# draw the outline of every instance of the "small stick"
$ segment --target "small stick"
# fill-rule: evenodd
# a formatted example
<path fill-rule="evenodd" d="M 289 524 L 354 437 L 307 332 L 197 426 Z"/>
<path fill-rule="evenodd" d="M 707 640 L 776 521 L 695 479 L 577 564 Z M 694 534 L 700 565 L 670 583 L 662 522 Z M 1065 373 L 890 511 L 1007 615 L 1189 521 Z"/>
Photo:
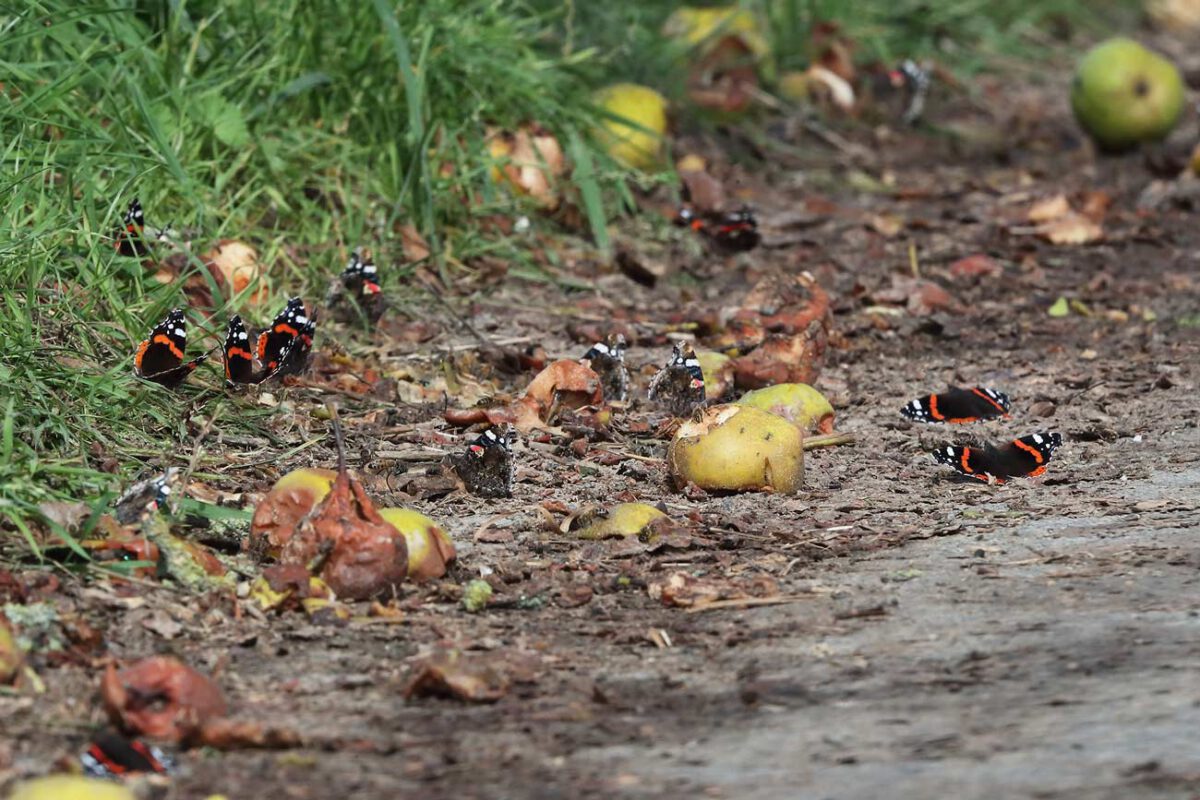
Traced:
<path fill-rule="evenodd" d="M 807 600 L 814 599 L 815 595 L 792 595 L 788 596 L 765 598 L 754 597 L 714 601 L 686 609 L 686 613 L 697 613 L 703 611 L 720 609 L 787 604 Z"/>
<path fill-rule="evenodd" d="M 851 433 L 830 433 L 816 436 L 804 439 L 803 449 L 807 450 L 825 447 L 831 447 L 846 444 L 852 444 L 856 442 L 856 436 Z"/>
<path fill-rule="evenodd" d="M 345 474 L 347 470 L 344 438 L 336 403 L 330 399 L 325 405 L 330 414 L 335 436 L 335 444 L 337 449 L 338 459 L 338 474 Z"/>

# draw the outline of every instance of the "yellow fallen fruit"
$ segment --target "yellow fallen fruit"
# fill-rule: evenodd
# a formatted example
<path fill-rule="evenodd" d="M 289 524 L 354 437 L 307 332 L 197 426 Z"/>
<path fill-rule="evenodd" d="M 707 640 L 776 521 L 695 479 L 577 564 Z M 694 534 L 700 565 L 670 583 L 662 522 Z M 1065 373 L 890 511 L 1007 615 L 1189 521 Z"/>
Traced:
<path fill-rule="evenodd" d="M 705 399 L 710 402 L 721 399 L 733 385 L 735 376 L 733 359 L 722 353 L 704 350 L 698 350 L 695 355 L 699 361 L 704 381 Z"/>
<path fill-rule="evenodd" d="M 610 510 L 606 517 L 597 520 L 578 532 L 578 537 L 586 539 L 595 539 L 637 536 L 656 520 L 665 519 L 667 515 L 656 507 L 643 503 L 634 502 L 617 505 Z"/>
<path fill-rule="evenodd" d="M 770 56 L 770 46 L 755 15 L 749 10 L 736 5 L 702 8 L 686 7 L 678 9 L 669 16 L 663 27 L 663 34 L 669 38 L 680 40 L 689 46 L 707 48 L 714 47 L 723 36 L 734 36 L 741 41 L 756 59 L 764 59 Z"/>
<path fill-rule="evenodd" d="M 418 582 L 441 577 L 446 573 L 449 564 L 456 559 L 456 551 L 453 543 L 448 535 L 433 519 L 414 510 L 402 508 L 380 508 L 378 514 L 405 536 L 408 552 L 408 578 Z"/>
<path fill-rule="evenodd" d="M 806 432 L 818 430 L 825 434 L 833 430 L 834 411 L 828 400 L 818 391 L 809 385 L 801 383 L 784 383 L 747 392 L 735 404 L 761 409 L 782 417 L 792 422 Z"/>
<path fill-rule="evenodd" d="M 69 775 L 54 775 L 23 782 L 17 785 L 7 800 L 136 800 L 136 795 L 122 784 L 107 780 Z"/>
<path fill-rule="evenodd" d="M 23 662 L 23 652 L 18 645 L 6 617 L 0 612 L 0 685 L 4 685 L 13 681 L 20 669 Z"/>
<path fill-rule="evenodd" d="M 667 122 L 666 101 L 659 93 L 647 87 L 629 83 L 619 83 L 600 90 L 594 95 L 595 104 L 615 118 L 604 119 L 594 135 L 612 158 L 628 167 L 638 169 L 651 169 L 659 164 Z"/>
<path fill-rule="evenodd" d="M 679 427 L 668 451 L 669 468 L 676 486 L 681 488 L 690 482 L 705 490 L 742 491 L 770 490 L 785 493 L 795 492 L 803 481 L 803 434 L 798 427 L 783 418 L 757 408 L 735 405 L 722 405 L 707 409 L 699 421 L 686 421 Z"/>

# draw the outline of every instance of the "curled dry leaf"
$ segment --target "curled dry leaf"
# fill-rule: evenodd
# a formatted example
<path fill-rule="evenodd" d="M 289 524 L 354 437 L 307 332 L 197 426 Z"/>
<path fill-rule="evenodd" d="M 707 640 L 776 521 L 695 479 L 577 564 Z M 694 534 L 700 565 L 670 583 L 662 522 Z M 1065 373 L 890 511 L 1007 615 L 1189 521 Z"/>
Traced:
<path fill-rule="evenodd" d="M 603 400 L 601 381 L 595 372 L 577 361 L 565 359 L 553 362 L 540 372 L 527 387 L 524 399 L 533 401 L 542 412 L 549 411 L 553 405 L 574 409 L 590 405 L 599 405 Z"/>
<path fill-rule="evenodd" d="M 954 279 L 959 280 L 996 276 L 1002 273 L 1002 268 L 994 259 L 984 254 L 975 254 L 957 260 L 949 266 L 949 273 Z"/>
<path fill-rule="evenodd" d="M 723 184 L 706 171 L 703 160 L 695 156 L 685 156 L 677 165 L 678 174 L 686 191 L 685 195 L 693 207 L 702 211 L 714 211 L 724 208 L 726 204 L 726 196 Z"/>
<path fill-rule="evenodd" d="M 511 681 L 504 671 L 493 668 L 488 661 L 489 656 L 469 656 L 457 650 L 442 650 L 419 663 L 416 667 L 403 692 L 405 698 L 433 696 L 445 697 L 473 702 L 495 703 L 508 692 Z"/>
<path fill-rule="evenodd" d="M 1028 221 L 1035 224 L 1046 222 L 1060 218 L 1072 212 L 1070 204 L 1065 195 L 1061 194 L 1035 202 L 1029 209 L 1026 216 Z"/>
<path fill-rule="evenodd" d="M 202 257 L 206 266 L 228 296 L 232 296 L 244 290 L 260 277 L 261 271 L 257 252 L 252 246 L 237 240 L 224 239 Z"/>
<path fill-rule="evenodd" d="M 412 223 L 405 223 L 400 229 L 403 255 L 407 261 L 412 262 L 422 261 L 430 256 L 431 251 L 427 242 Z"/>
<path fill-rule="evenodd" d="M 748 579 L 699 578 L 684 572 L 673 572 L 663 581 L 650 584 L 647 591 L 652 599 L 660 600 L 664 605 L 689 608 L 698 608 L 720 600 L 733 600 L 751 598 L 768 598 L 779 594 L 778 584 L 767 575 Z"/>
<path fill-rule="evenodd" d="M 225 751 L 240 749 L 285 749 L 303 745 L 303 739 L 299 733 L 290 729 L 266 726 L 258 722 L 218 718 L 209 721 L 201 729 L 195 743 L 201 746 L 206 746 Z"/>
<path fill-rule="evenodd" d="M 536 125 L 524 125 L 514 133 L 488 129 L 488 146 L 490 155 L 501 163 L 492 169 L 493 180 L 498 182 L 503 179 L 519 191 L 529 195 L 544 207 L 552 210 L 558 206 L 560 201 L 559 181 L 566 173 L 566 160 L 558 140 L 544 128 Z"/>
<path fill-rule="evenodd" d="M 158 656 L 140 660 L 119 670 L 110 663 L 101 681 L 101 696 L 107 712 L 113 723 L 131 735 L 142 735 L 166 741 L 189 743 L 197 738 L 202 727 L 210 721 L 225 716 L 227 707 L 220 689 L 206 676 L 173 657 Z"/>
<path fill-rule="evenodd" d="M 1101 226 L 1082 214 L 1072 212 L 1067 215 L 1054 220 L 1042 223 L 1038 227 L 1037 233 L 1051 243 L 1061 245 L 1078 245 L 1087 244 L 1098 241 L 1104 238 L 1104 232 Z"/>

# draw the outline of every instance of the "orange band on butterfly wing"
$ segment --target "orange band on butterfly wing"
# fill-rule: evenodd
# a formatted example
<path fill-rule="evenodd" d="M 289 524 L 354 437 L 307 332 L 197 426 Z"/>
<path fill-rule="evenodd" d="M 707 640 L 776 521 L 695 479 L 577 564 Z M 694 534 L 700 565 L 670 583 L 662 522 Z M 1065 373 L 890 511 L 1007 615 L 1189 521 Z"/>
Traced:
<path fill-rule="evenodd" d="M 1036 448 L 1023 442 L 1019 439 L 1012 442 L 1013 445 L 1033 455 L 1034 459 L 1037 464 L 1043 464 L 1045 460 L 1041 452 Z"/>

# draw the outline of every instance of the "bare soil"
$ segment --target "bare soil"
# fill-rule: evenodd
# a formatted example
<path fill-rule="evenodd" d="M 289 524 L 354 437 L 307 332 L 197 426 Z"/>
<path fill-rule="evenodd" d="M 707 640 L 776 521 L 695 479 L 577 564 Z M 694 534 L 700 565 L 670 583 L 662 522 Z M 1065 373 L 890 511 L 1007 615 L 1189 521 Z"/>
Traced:
<path fill-rule="evenodd" d="M 291 751 L 187 751 L 167 796 L 249 798 L 670 798 L 690 796 L 741 798 L 1200 798 L 1200 548 L 1200 439 L 1195 316 L 1200 238 L 1193 210 L 1170 204 L 1140 213 L 1137 200 L 1151 179 L 1140 154 L 1098 161 L 1056 112 L 1018 125 L 1021 109 L 1058 94 L 1005 98 L 998 113 L 950 102 L 929 112 L 989 127 L 1003 146 L 968 146 L 932 132 L 858 127 L 842 132 L 864 155 L 820 143 L 795 124 L 772 126 L 768 170 L 713 169 L 760 208 L 765 246 L 732 260 L 698 255 L 693 241 L 669 246 L 676 274 L 651 289 L 566 250 L 559 269 L 595 284 L 588 292 L 511 280 L 490 286 L 462 315 L 489 341 L 537 341 L 555 356 L 578 357 L 590 342 L 573 328 L 623 321 L 639 334 L 629 356 L 639 388 L 669 353 L 667 320 L 680 309 L 728 307 L 763 274 L 809 270 L 834 297 L 837 338 L 818 383 L 837 407 L 837 430 L 856 434 L 857 444 L 808 452 L 806 488 L 797 495 L 703 496 L 672 491 L 661 462 L 666 440 L 620 432 L 578 454 L 566 441 L 520 440 L 514 498 L 486 501 L 461 494 L 407 502 L 443 522 L 460 549 L 452 584 L 489 572 L 499 591 L 479 615 L 463 612 L 450 586 L 412 591 L 399 622 L 357 621 L 343 627 L 311 624 L 303 615 L 235 615 L 229 596 L 203 598 L 141 584 L 117 592 L 65 578 L 62 594 L 105 635 L 95 662 L 42 669 L 45 694 L 0 694 L 0 780 L 45 770 L 55 758 L 74 753 L 103 718 L 95 691 L 104 654 L 122 659 L 169 651 L 217 675 L 238 716 L 298 729 L 310 744 Z M 436 405 L 387 405 L 387 418 L 368 417 L 370 402 L 345 399 L 352 463 L 388 505 L 401 502 L 385 477 L 411 464 L 394 455 L 453 441 Z M 994 486 L 955 478 L 928 455 L 939 442 L 977 437 L 998 441 L 1051 429 L 1066 439 L 1044 477 Z M 508 693 L 493 705 L 400 696 L 415 657 L 451 645 L 518 674 Z M 660 502 L 688 533 L 649 543 L 583 542 L 556 529 L 562 511 L 621 497 Z M 897 412 L 906 401 L 950 384 L 996 386 L 1013 397 L 1012 419 L 952 429 L 910 425 Z M 1026 231 L 1033 202 L 1063 192 L 1078 206 L 1095 190 L 1111 196 L 1103 242 L 1053 245 Z M 654 600 L 648 588 L 676 571 L 720 582 L 774 580 L 778 604 L 688 610 Z M 926 313 L 887 292 L 913 275 L 909 244 L 915 245 L 919 275 L 949 291 L 953 305 Z M 402 352 L 377 336 L 390 364 L 477 340 L 450 321 L 442 337 Z M 324 443 L 259 472 L 259 489 L 286 467 L 333 461 Z M 960 278 L 949 265 L 975 253 L 995 260 L 999 274 Z M 302 413 L 285 440 L 290 448 L 326 431 Z M 684 142 L 710 157 L 739 147 L 735 139 Z M 1090 314 L 1047 315 L 1058 297 L 1079 299 Z M 301 386 L 285 395 L 302 412 L 323 399 Z M 163 638 L 161 614 L 184 625 L 178 636 Z"/>

